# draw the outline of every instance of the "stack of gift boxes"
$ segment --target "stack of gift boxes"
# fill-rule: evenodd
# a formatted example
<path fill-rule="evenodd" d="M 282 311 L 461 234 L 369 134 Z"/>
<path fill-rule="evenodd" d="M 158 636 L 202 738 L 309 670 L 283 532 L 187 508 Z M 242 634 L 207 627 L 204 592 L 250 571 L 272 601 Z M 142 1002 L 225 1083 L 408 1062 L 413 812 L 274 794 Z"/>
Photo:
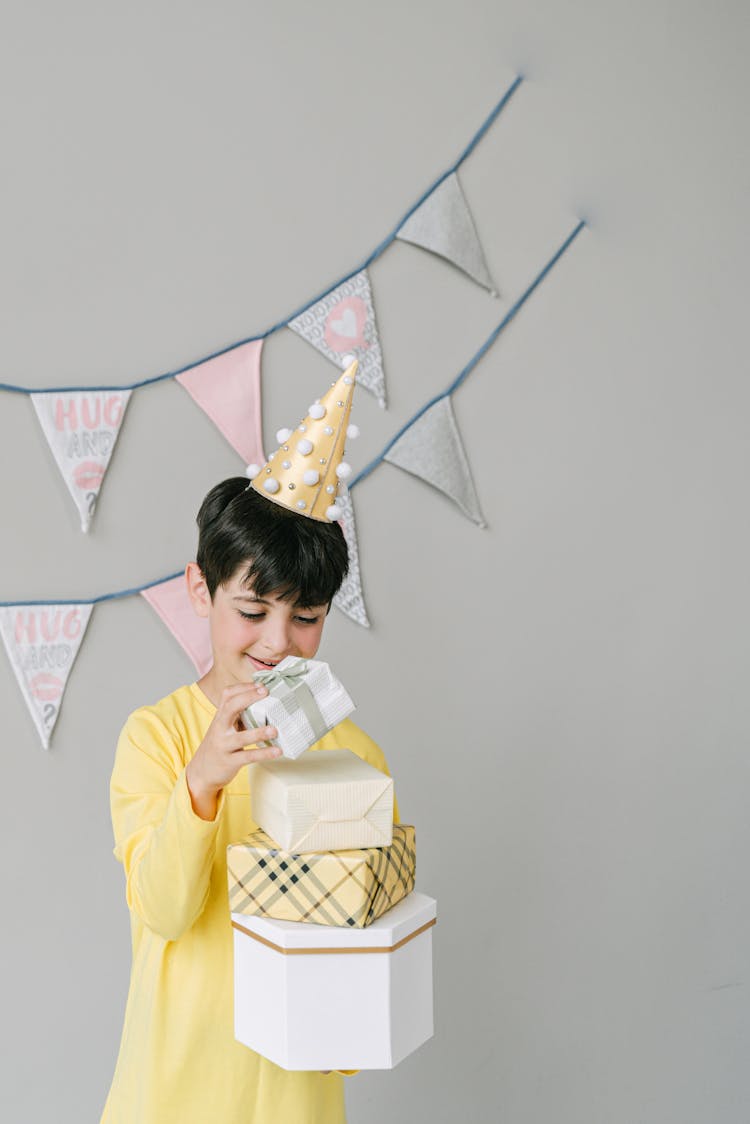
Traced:
<path fill-rule="evenodd" d="M 355 709 L 350 698 L 325 662 L 286 658 L 274 670 L 258 675 L 270 694 L 245 712 L 245 726 L 276 725 L 283 757 L 251 766 L 252 818 L 260 829 L 227 849 L 229 900 L 234 935 L 235 1033 L 238 1040 L 290 1071 L 392 1068 L 433 1034 L 431 930 L 436 918 L 436 901 L 415 891 L 415 834 L 413 826 L 393 823 L 393 781 L 348 749 L 304 751 Z"/>

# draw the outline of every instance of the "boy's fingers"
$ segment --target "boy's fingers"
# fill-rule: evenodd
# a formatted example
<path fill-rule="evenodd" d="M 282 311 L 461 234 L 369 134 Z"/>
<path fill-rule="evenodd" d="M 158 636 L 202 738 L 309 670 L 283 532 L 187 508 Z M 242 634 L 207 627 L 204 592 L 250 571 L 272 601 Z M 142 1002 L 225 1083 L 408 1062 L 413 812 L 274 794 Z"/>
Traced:
<path fill-rule="evenodd" d="M 252 729 L 237 731 L 234 739 L 233 750 L 242 750 L 250 746 L 254 746 L 259 742 L 268 741 L 272 741 L 278 736 L 278 732 L 275 727 L 269 726 Z"/>
<path fill-rule="evenodd" d="M 241 684 L 224 690 L 222 699 L 221 708 L 228 719 L 233 723 L 248 706 L 261 699 L 267 697 L 268 693 L 266 688 L 259 684 L 251 683 L 249 684 Z"/>
<path fill-rule="evenodd" d="M 266 748 L 250 749 L 239 751 L 236 757 L 242 757 L 246 764 L 278 758 L 282 752 L 279 747 L 274 746 Z"/>

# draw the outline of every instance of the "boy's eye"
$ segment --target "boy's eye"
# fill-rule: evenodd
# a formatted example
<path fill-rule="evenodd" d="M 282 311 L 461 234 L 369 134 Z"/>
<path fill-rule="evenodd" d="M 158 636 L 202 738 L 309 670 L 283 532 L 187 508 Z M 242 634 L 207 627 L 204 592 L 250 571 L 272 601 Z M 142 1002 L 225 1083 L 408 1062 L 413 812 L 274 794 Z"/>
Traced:
<path fill-rule="evenodd" d="M 263 613 L 248 613 L 238 609 L 239 615 L 244 619 L 253 621 L 257 621 L 263 619 L 264 615 Z"/>
<path fill-rule="evenodd" d="M 316 616 L 310 617 L 306 617 L 298 615 L 296 618 L 299 623 L 307 625 L 313 625 L 317 623 L 319 618 Z"/>

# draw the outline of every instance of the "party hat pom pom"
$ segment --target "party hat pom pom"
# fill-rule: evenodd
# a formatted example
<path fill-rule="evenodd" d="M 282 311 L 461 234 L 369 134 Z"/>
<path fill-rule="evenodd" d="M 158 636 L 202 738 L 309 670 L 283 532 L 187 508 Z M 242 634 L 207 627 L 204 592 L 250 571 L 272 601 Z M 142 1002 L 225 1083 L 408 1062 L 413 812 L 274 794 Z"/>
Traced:
<path fill-rule="evenodd" d="M 303 439 L 298 440 L 297 447 L 298 452 L 304 456 L 309 455 L 313 449 L 313 443 L 304 437 Z"/>
<path fill-rule="evenodd" d="M 252 479 L 256 476 L 261 472 L 261 466 L 255 463 L 247 465 L 245 472 L 246 476 Z"/>
<path fill-rule="evenodd" d="M 337 521 L 343 516 L 343 509 L 334 504 L 330 506 L 326 509 L 326 517 L 331 521 Z"/>
<path fill-rule="evenodd" d="M 320 476 L 317 470 L 310 469 L 305 471 L 303 475 L 303 484 L 310 486 L 314 486 L 319 482 Z"/>
<path fill-rule="evenodd" d="M 292 430 L 287 428 L 283 428 L 276 432 L 276 439 L 280 446 L 281 445 L 288 441 L 292 434 Z"/>
<path fill-rule="evenodd" d="M 317 420 L 323 418 L 326 413 L 325 407 L 319 403 L 313 403 L 309 408 L 308 413 L 310 417 Z"/>
<path fill-rule="evenodd" d="M 353 423 L 348 426 L 347 431 L 347 438 L 352 440 L 357 438 L 360 434 L 360 430 L 359 426 Z"/>
<path fill-rule="evenodd" d="M 342 461 L 336 468 L 336 474 L 340 480 L 345 480 L 352 474 L 352 467 L 346 462 Z"/>
<path fill-rule="evenodd" d="M 271 494 L 274 494 L 279 491 L 280 485 L 278 481 L 272 477 L 267 477 L 263 482 L 263 486 L 266 491 Z"/>

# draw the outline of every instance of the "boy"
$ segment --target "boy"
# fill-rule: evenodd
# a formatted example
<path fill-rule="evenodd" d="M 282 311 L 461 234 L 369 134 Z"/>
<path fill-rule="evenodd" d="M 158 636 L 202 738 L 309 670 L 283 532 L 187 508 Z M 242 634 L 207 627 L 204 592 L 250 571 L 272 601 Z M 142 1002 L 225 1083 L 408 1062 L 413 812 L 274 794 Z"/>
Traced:
<path fill-rule="evenodd" d="M 110 787 L 116 857 L 124 864 L 131 923 L 133 962 L 120 1053 L 101 1124 L 344 1124 L 343 1079 L 338 1073 L 286 1072 L 237 1042 L 233 1033 L 233 957 L 225 858 L 226 846 L 252 831 L 247 764 L 279 755 L 281 750 L 256 745 L 278 735 L 273 727 L 243 730 L 240 712 L 268 692 L 252 682 L 252 674 L 291 655 L 310 659 L 316 654 L 330 604 L 347 571 L 347 547 L 337 522 L 301 516 L 238 477 L 214 487 L 200 507 L 198 557 L 186 570 L 188 592 L 196 612 L 209 620 L 214 665 L 201 680 L 130 716 L 120 738 Z M 387 774 L 383 753 L 352 721 L 344 720 L 313 748 L 348 748 Z"/>

